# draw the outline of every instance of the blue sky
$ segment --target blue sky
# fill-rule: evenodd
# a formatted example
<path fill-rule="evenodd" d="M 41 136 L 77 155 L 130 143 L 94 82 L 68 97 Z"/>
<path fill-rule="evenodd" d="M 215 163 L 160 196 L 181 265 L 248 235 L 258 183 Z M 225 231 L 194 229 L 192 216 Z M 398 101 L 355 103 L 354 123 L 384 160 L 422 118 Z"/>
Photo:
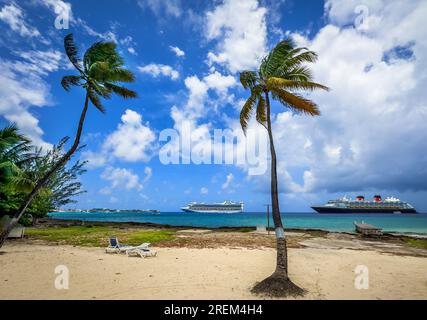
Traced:
<path fill-rule="evenodd" d="M 426 70 L 427 34 L 419 27 L 427 16 L 427 7 L 424 1 L 348 1 L 240 0 L 211 1 L 147 0 L 103 1 L 102 7 L 95 1 L 34 0 L 22 1 L 0 0 L 0 80 L 0 125 L 15 122 L 36 144 L 47 148 L 65 136 L 73 136 L 84 99 L 84 92 L 78 88 L 66 93 L 59 84 L 62 76 L 74 73 L 63 53 L 62 38 L 72 31 L 81 52 L 98 40 L 115 41 L 128 66 L 138 78 L 130 87 L 139 93 L 138 99 L 127 101 L 115 98 L 105 103 L 108 114 L 100 114 L 93 106 L 89 111 L 83 139 L 87 147 L 75 157 L 90 161 L 87 173 L 81 178 L 87 193 L 79 198 L 78 207 L 147 208 L 174 211 L 191 201 L 213 202 L 227 200 L 244 201 L 248 211 L 260 211 L 269 200 L 269 175 L 251 176 L 246 165 L 163 165 L 159 159 L 159 151 L 165 143 L 158 140 L 162 130 L 170 128 L 182 133 L 181 120 L 186 119 L 195 132 L 213 134 L 214 129 L 229 129 L 239 133 L 239 109 L 247 95 L 238 82 L 239 71 L 255 68 L 262 57 L 282 38 L 291 37 L 301 46 L 309 47 L 319 54 L 319 62 L 312 66 L 315 79 L 333 89 L 330 93 L 314 93 L 309 96 L 320 105 L 322 117 L 311 119 L 294 114 L 274 103 L 273 125 L 279 160 L 279 179 L 283 211 L 310 211 L 310 205 L 345 195 L 354 196 L 360 193 L 370 196 L 379 193 L 385 196 L 397 196 L 409 201 L 422 211 L 427 211 L 427 169 L 425 120 L 427 115 Z M 69 16 L 69 30 L 60 30 L 54 27 L 59 12 Z M 193 145 L 204 146 L 211 141 L 205 136 L 193 137 Z M 259 132 L 263 129 L 251 122 L 251 128 Z"/>

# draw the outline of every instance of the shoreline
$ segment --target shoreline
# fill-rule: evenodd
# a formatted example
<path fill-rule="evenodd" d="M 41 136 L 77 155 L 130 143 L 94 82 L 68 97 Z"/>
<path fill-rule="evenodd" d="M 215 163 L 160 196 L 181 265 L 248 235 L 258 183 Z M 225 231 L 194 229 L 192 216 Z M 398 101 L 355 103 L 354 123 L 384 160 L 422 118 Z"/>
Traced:
<path fill-rule="evenodd" d="M 95 221 L 72 219 L 57 219 L 51 217 L 47 218 L 39 219 L 34 227 L 36 228 L 42 226 L 49 227 L 72 226 L 84 226 L 91 225 L 95 226 L 118 227 L 128 228 L 131 227 L 152 228 L 170 230 L 172 229 L 177 230 L 185 230 L 189 229 L 200 230 L 211 230 L 221 232 L 231 232 L 243 230 L 247 230 L 256 231 L 258 228 L 251 226 L 227 227 L 209 227 L 187 226 L 184 225 L 178 226 L 167 224 L 161 224 L 148 222 L 116 221 Z M 324 229 L 306 228 L 285 228 L 285 232 L 295 232 L 318 233 L 324 236 L 331 234 L 338 234 L 356 236 L 360 236 L 357 232 L 339 231 L 333 231 Z M 382 240 L 393 239 L 399 240 L 412 239 L 427 239 L 427 234 L 392 232 L 385 232 L 381 238 Z M 274 232 L 274 228 L 270 227 L 270 232 Z"/>
<path fill-rule="evenodd" d="M 374 214 L 370 215 L 324 215 L 313 213 L 291 213 L 291 212 L 281 215 L 285 224 L 285 228 L 291 230 L 311 230 L 344 233 L 355 233 L 354 221 L 365 221 L 381 229 L 385 233 L 412 237 L 420 239 L 427 238 L 427 214 L 409 215 L 386 215 L 382 214 L 378 215 Z M 150 223 L 158 227 L 197 228 L 216 229 L 265 227 L 267 224 L 266 213 L 245 213 L 237 215 L 227 215 L 185 214 L 177 212 L 165 212 L 157 215 L 135 214 L 105 214 L 101 213 L 85 214 L 52 212 L 48 218 L 63 220 L 96 221 L 124 222 L 129 223 L 133 222 L 138 223 Z M 270 218 L 270 227 L 273 227 L 273 223 Z"/>

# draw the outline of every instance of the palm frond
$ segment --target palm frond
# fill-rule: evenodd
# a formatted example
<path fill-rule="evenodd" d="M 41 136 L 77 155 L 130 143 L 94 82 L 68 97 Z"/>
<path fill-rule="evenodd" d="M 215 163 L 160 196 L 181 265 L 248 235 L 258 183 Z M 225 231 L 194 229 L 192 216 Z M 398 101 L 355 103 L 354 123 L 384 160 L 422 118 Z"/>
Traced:
<path fill-rule="evenodd" d="M 271 58 L 273 58 L 285 56 L 295 48 L 295 45 L 293 40 L 291 39 L 285 39 L 281 41 L 280 41 L 271 52 L 272 54 Z"/>
<path fill-rule="evenodd" d="M 96 92 L 96 91 L 91 88 L 88 89 L 88 94 L 89 98 L 92 103 L 100 112 L 105 113 L 106 111 L 104 106 L 102 105 L 101 100 L 99 96 Z"/>
<path fill-rule="evenodd" d="M 300 65 L 303 63 L 314 63 L 317 61 L 318 57 L 316 53 L 307 49 L 308 48 L 298 48 L 300 49 L 307 50 L 300 53 L 292 56 L 288 59 L 287 60 L 288 64 L 287 62 L 288 67 L 295 67 Z"/>
<path fill-rule="evenodd" d="M 137 97 L 137 93 L 136 92 L 121 86 L 119 86 L 109 83 L 104 83 L 105 87 L 110 90 L 114 93 L 126 99 L 132 98 L 136 98 Z"/>
<path fill-rule="evenodd" d="M 2 161 L 4 162 L 0 162 L 0 172 L 1 174 L 0 179 L 4 181 L 8 181 L 9 180 L 14 176 L 20 173 L 21 173 L 21 169 L 12 161 Z"/>
<path fill-rule="evenodd" d="M 31 177 L 28 177 L 24 174 L 19 174 L 13 177 L 12 177 L 10 181 L 10 185 L 15 189 L 24 192 L 31 192 L 35 185 L 35 183 Z"/>
<path fill-rule="evenodd" d="M 92 64 L 88 70 L 88 73 L 89 77 L 97 81 L 102 82 L 107 80 L 110 72 L 110 67 L 107 61 L 97 61 Z"/>
<path fill-rule="evenodd" d="M 9 137 L 14 136 L 14 137 L 17 136 L 18 132 L 18 128 L 17 128 L 16 124 L 12 124 L 10 125 L 5 127 L 0 130 L 0 141 Z"/>
<path fill-rule="evenodd" d="M 258 80 L 258 76 L 256 72 L 252 71 L 244 71 L 240 73 L 240 81 L 242 85 L 245 89 L 251 89 L 256 86 Z"/>
<path fill-rule="evenodd" d="M 111 98 L 111 90 L 105 87 L 105 85 L 101 82 L 93 81 L 93 80 L 89 83 L 91 83 L 91 87 L 95 92 L 98 95 L 103 98 L 108 100 L 109 99 Z"/>
<path fill-rule="evenodd" d="M 67 91 L 69 91 L 72 85 L 73 86 L 78 86 L 82 84 L 80 82 L 82 78 L 79 76 L 64 76 L 62 79 L 61 84 L 63 88 Z"/>
<path fill-rule="evenodd" d="M 299 68 L 305 63 L 312 63 L 317 61 L 317 54 L 311 51 L 306 48 L 296 48 L 288 53 L 283 59 L 280 66 L 276 70 L 274 74 L 271 74 L 271 76 L 280 77 L 286 77 L 290 70 L 294 69 Z"/>
<path fill-rule="evenodd" d="M 8 157 L 7 153 L 11 151 L 15 147 L 18 145 L 22 144 L 29 145 L 30 141 L 27 137 L 21 134 L 16 126 L 17 125 L 12 124 L 12 125 L 6 127 L 0 130 L 0 157 Z"/>
<path fill-rule="evenodd" d="M 260 94 L 258 101 L 258 103 L 256 113 L 256 120 L 262 125 L 266 128 L 267 128 L 267 121 L 266 106 L 266 102 L 263 96 L 261 95 Z"/>
<path fill-rule="evenodd" d="M 290 80 L 301 81 L 312 81 L 313 77 L 311 70 L 307 67 L 305 66 L 301 66 L 292 69 L 288 71 L 284 72 L 283 77 Z"/>
<path fill-rule="evenodd" d="M 133 82 L 135 81 L 135 77 L 134 73 L 129 70 L 122 68 L 110 68 L 110 70 L 107 81 L 112 82 L 123 82 L 128 83 Z"/>
<path fill-rule="evenodd" d="M 261 62 L 259 69 L 259 73 L 263 79 L 267 77 L 267 66 L 269 55 L 265 57 L 264 57 Z"/>
<path fill-rule="evenodd" d="M 29 139 L 25 137 L 26 136 L 21 134 L 20 135 L 19 130 L 15 124 L 12 124 L 0 130 L 0 143 L 2 142 L 6 142 L 10 143 L 10 141 L 25 141 L 29 142 Z"/>
<path fill-rule="evenodd" d="M 276 88 L 274 88 L 271 90 L 273 98 L 281 103 L 297 112 L 307 114 L 312 116 L 316 116 L 321 115 L 317 105 L 312 101 L 302 97 L 299 95 L 288 92 L 288 91 Z"/>
<path fill-rule="evenodd" d="M 25 167 L 29 165 L 33 162 L 38 160 L 40 157 L 39 155 L 31 153 L 28 153 L 20 156 L 20 160 L 16 161 L 16 165 L 19 167 Z"/>
<path fill-rule="evenodd" d="M 329 88 L 323 85 L 314 82 L 308 81 L 300 81 L 290 80 L 276 77 L 272 77 L 267 80 L 266 86 L 268 90 L 272 90 L 274 88 L 286 90 L 306 90 L 313 91 L 319 89 L 327 91 L 329 91 Z"/>
<path fill-rule="evenodd" d="M 120 67 L 124 65 L 124 61 L 118 53 L 116 49 L 117 45 L 113 42 L 97 42 L 89 48 L 86 52 L 84 56 L 84 63 L 86 71 L 88 71 L 94 63 L 99 62 L 103 62 L 107 63 L 112 68 L 116 68 Z"/>
<path fill-rule="evenodd" d="M 1 157 L 13 161 L 18 164 L 20 162 L 30 157 L 29 153 L 32 148 L 32 147 L 29 142 L 25 141 L 13 145 L 8 148 L 1 153 Z"/>
<path fill-rule="evenodd" d="M 247 129 L 248 123 L 252 115 L 253 110 L 256 103 L 260 96 L 261 95 L 254 92 L 253 91 L 251 95 L 248 99 L 242 108 L 240 115 L 240 123 L 243 130 L 245 134 Z"/>
<path fill-rule="evenodd" d="M 70 61 L 74 66 L 80 73 L 83 73 L 81 62 L 78 57 L 78 50 L 76 45 L 75 44 L 73 34 L 68 34 L 64 39 L 64 45 L 65 51 Z"/>
<path fill-rule="evenodd" d="M 267 78 L 270 76 L 274 75 L 277 70 L 281 67 L 289 54 L 290 51 L 294 50 L 295 45 L 292 40 L 288 39 L 280 42 L 277 45 L 263 61 L 261 64 L 260 71 L 262 74 L 263 78 Z"/>

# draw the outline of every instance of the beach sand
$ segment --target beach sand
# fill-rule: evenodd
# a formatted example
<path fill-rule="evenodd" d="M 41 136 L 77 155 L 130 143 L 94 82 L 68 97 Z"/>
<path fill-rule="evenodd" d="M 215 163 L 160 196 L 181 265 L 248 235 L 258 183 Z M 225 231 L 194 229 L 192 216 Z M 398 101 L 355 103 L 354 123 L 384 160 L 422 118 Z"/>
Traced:
<path fill-rule="evenodd" d="M 236 248 L 193 249 L 181 248 L 158 248 L 159 253 L 156 258 L 129 258 L 125 255 L 107 254 L 100 248 L 86 248 L 61 245 L 57 246 L 24 242 L 9 242 L 2 248 L 0 256 L 0 299 L 200 299 L 204 300 L 227 299 L 260 299 L 249 292 L 253 284 L 272 273 L 275 263 L 275 252 L 272 248 L 258 249 Z M 290 248 L 290 275 L 293 281 L 308 291 L 304 299 L 427 299 L 427 258 L 421 257 L 394 255 L 367 250 L 332 249 L 321 246 L 317 248 Z M 53 284 L 57 275 L 53 272 L 58 265 L 66 265 L 70 273 L 69 290 L 56 290 Z M 359 264 L 369 267 L 369 290 L 357 290 L 354 284 L 356 276 L 354 270 Z"/>

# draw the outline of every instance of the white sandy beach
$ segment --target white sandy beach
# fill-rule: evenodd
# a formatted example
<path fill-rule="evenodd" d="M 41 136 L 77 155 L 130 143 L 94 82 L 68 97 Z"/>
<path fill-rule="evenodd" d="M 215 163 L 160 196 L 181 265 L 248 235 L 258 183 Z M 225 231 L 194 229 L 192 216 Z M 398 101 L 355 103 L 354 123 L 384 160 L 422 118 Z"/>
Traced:
<path fill-rule="evenodd" d="M 123 255 L 107 254 L 100 248 L 85 248 L 66 246 L 52 246 L 36 244 L 8 243 L 2 250 L 0 257 L 0 299 L 252 299 L 259 299 L 249 292 L 251 285 L 271 274 L 275 261 L 275 251 L 271 249 L 256 250 L 244 249 L 206 249 L 160 248 L 158 257 L 144 259 L 127 257 Z M 307 248 L 303 249 L 290 249 L 290 273 L 293 281 L 309 291 L 305 299 L 427 299 L 427 258 L 391 255 L 372 251 L 363 251 L 342 249 Z M 355 275 L 353 271 L 357 265 L 366 265 L 369 269 L 370 288 L 366 290 L 357 290 L 354 285 Z M 54 286 L 55 277 L 54 268 L 59 265 L 66 265 L 70 271 L 69 290 L 57 290 Z"/>

